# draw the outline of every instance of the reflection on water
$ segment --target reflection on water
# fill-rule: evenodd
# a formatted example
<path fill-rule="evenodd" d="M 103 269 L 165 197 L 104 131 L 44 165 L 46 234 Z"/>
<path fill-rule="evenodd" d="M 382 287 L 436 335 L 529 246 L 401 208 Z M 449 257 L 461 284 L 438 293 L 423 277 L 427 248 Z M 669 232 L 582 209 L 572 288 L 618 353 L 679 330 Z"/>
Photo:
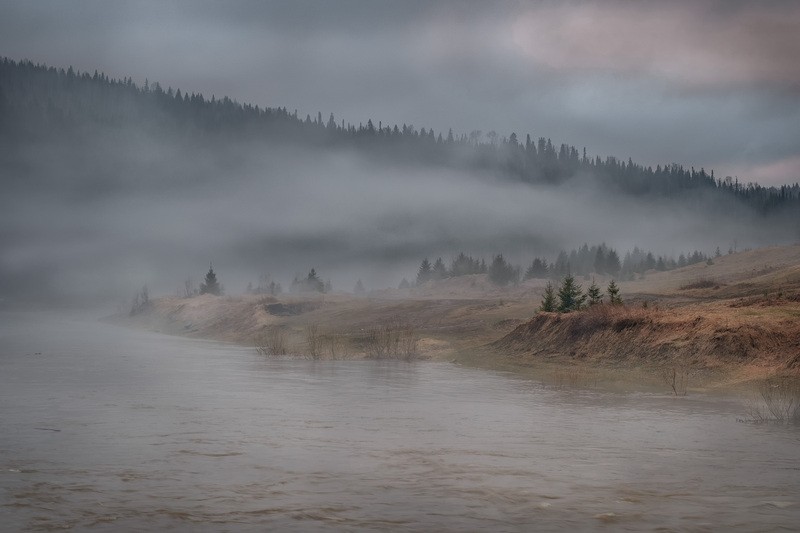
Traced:
<path fill-rule="evenodd" d="M 27 315 L 3 315 L 0 332 L 0 519 L 7 529 L 171 529 L 198 531 L 287 529 L 466 530 L 516 531 L 574 529 L 780 530 L 800 524 L 800 433 L 797 429 L 736 423 L 745 410 L 737 400 L 556 390 L 509 376 L 437 363 L 341 362 L 265 360 L 247 348 L 132 331 L 89 321 Z"/>

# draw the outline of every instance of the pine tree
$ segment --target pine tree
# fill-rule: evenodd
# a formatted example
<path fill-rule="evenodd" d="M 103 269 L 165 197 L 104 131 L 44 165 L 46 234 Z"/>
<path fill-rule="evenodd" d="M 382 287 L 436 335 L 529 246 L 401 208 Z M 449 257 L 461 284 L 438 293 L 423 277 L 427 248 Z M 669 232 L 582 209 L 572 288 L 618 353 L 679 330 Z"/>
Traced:
<path fill-rule="evenodd" d="M 615 276 L 619 274 L 621 268 L 621 264 L 618 253 L 613 249 L 609 249 L 606 255 L 605 260 L 605 272 L 610 275 Z"/>
<path fill-rule="evenodd" d="M 366 291 L 361 279 L 358 279 L 356 284 L 354 288 L 354 294 L 359 295 L 363 295 Z"/>
<path fill-rule="evenodd" d="M 607 291 L 609 296 L 610 304 L 615 305 L 622 305 L 622 300 L 619 294 L 620 290 L 612 278 L 608 286 Z"/>
<path fill-rule="evenodd" d="M 587 291 L 588 302 L 589 306 L 596 305 L 602 303 L 603 294 L 592 277 L 592 283 Z"/>
<path fill-rule="evenodd" d="M 306 280 L 306 284 L 307 290 L 319 292 L 324 293 L 324 283 L 318 276 L 314 268 L 312 268 L 309 273 Z"/>
<path fill-rule="evenodd" d="M 221 286 L 218 281 L 212 265 L 211 264 L 209 269 L 200 287 L 200 294 L 206 294 L 220 295 L 222 291 Z"/>
<path fill-rule="evenodd" d="M 581 286 L 575 283 L 574 275 L 569 274 L 564 279 L 558 292 L 559 304 L 558 310 L 565 313 L 580 310 L 586 299 L 586 295 L 583 294 Z"/>
<path fill-rule="evenodd" d="M 444 279 L 448 277 L 448 273 L 447 268 L 444 263 L 440 256 L 436 261 L 433 266 L 432 273 L 432 279 L 439 280 Z"/>
<path fill-rule="evenodd" d="M 519 280 L 519 271 L 503 258 L 502 254 L 498 254 L 493 259 L 492 263 L 489 267 L 488 272 L 489 279 L 495 284 L 501 286 L 505 286 L 511 283 L 517 284 Z"/>
<path fill-rule="evenodd" d="M 432 275 L 432 268 L 429 261 L 426 257 L 422 262 L 419 268 L 417 275 L 417 280 L 416 282 L 418 286 L 423 284 L 430 280 Z"/>
<path fill-rule="evenodd" d="M 597 250 L 594 261 L 594 272 L 601 274 L 605 274 L 606 262 L 606 257 L 603 246 L 597 248 Z"/>
<path fill-rule="evenodd" d="M 556 301 L 555 290 L 551 282 L 548 282 L 545 289 L 541 305 L 540 310 L 544 312 L 556 312 Z"/>
<path fill-rule="evenodd" d="M 535 258 L 531 264 L 525 272 L 524 279 L 542 278 L 546 277 L 548 272 L 548 268 L 547 261 L 539 258 Z"/>

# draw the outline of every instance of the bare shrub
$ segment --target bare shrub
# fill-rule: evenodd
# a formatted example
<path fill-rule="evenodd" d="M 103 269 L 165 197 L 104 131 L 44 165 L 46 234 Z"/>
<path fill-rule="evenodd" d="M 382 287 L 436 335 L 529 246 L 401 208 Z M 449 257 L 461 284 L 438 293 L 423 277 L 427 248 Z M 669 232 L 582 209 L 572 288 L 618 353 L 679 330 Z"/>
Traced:
<path fill-rule="evenodd" d="M 334 333 L 329 333 L 322 336 L 321 341 L 322 346 L 326 349 L 330 358 L 335 360 L 343 356 L 347 350 L 347 344 L 346 339 L 343 335 Z"/>
<path fill-rule="evenodd" d="M 288 336 L 286 331 L 280 327 L 270 327 L 255 339 L 255 346 L 257 353 L 264 356 L 275 355 L 286 355 L 288 352 Z"/>
<path fill-rule="evenodd" d="M 800 424 L 800 379 L 788 377 L 772 377 L 761 382 L 756 386 L 757 399 L 749 409 L 752 419 L 759 422 L 773 421 L 786 424 Z"/>
<path fill-rule="evenodd" d="M 322 341 L 318 326 L 315 324 L 308 324 L 305 329 L 306 343 L 306 352 L 309 357 L 313 359 L 317 359 L 321 358 Z"/>
<path fill-rule="evenodd" d="M 393 319 L 382 325 L 372 327 L 366 333 L 364 344 L 367 357 L 374 359 L 400 359 L 411 360 L 419 357 L 418 346 L 419 338 L 415 328 L 411 323 L 398 319 Z"/>
<path fill-rule="evenodd" d="M 668 385 L 675 396 L 686 396 L 691 369 L 690 365 L 682 362 L 678 362 L 668 366 L 663 367 L 658 371 L 663 382 Z"/>

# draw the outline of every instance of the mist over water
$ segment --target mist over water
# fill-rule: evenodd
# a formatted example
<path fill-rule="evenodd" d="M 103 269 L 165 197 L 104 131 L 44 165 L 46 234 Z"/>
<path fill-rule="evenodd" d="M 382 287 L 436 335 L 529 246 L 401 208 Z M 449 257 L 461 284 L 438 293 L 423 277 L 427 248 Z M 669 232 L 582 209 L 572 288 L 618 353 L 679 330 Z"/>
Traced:
<path fill-rule="evenodd" d="M 696 396 L 676 399 L 665 394 L 623 394 L 597 391 L 559 390 L 512 376 L 437 363 L 419 364 L 355 361 L 264 360 L 251 349 L 123 329 L 80 318 L 53 315 L 5 313 L 0 326 L 0 489 L 4 495 L 0 513 L 4 527 L 14 530 L 89 529 L 100 531 L 131 529 L 196 531 L 286 529 L 502 531 L 614 528 L 640 530 L 654 527 L 765 530 L 794 527 L 800 517 L 800 487 L 797 483 L 796 453 L 800 438 L 796 429 L 737 423 L 746 410 L 742 400 Z"/>
<path fill-rule="evenodd" d="M 500 252 L 517 264 L 525 264 L 535 256 L 554 257 L 560 249 L 605 242 L 623 252 L 637 245 L 673 256 L 696 249 L 711 253 L 715 247 L 751 246 L 790 241 L 796 236 L 796 226 L 777 217 L 765 220 L 736 204 L 705 203 L 701 197 L 660 200 L 638 198 L 601 188 L 591 176 L 578 176 L 558 186 L 532 185 L 481 172 L 392 161 L 353 150 L 221 141 L 212 145 L 138 136 L 135 130 L 119 137 L 93 138 L 89 146 L 44 146 L 8 155 L 10 178 L 2 203 L 5 228 L 2 234 L 2 293 L 8 299 L 120 302 L 146 283 L 154 294 L 173 293 L 191 276 L 197 283 L 212 261 L 229 293 L 242 293 L 247 283 L 266 273 L 287 286 L 295 274 L 305 275 L 312 266 L 338 290 L 350 290 L 359 278 L 370 288 L 393 287 L 404 277 L 412 279 L 422 258 L 443 256 L 445 262 L 462 251 L 489 259 Z"/>

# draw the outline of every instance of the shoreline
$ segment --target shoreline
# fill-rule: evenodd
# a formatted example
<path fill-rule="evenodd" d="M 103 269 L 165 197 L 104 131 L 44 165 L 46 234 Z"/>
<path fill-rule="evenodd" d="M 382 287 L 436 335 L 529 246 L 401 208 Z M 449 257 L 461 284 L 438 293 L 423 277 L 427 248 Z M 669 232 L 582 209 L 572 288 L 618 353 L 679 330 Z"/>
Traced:
<path fill-rule="evenodd" d="M 625 304 L 619 307 L 605 304 L 566 314 L 538 312 L 546 279 L 529 280 L 515 287 L 497 288 L 481 274 L 446 279 L 410 289 L 389 289 L 359 296 L 344 293 L 222 296 L 168 297 L 152 300 L 138 313 L 107 318 L 111 322 L 181 336 L 210 339 L 251 346 L 260 342 L 263 353 L 275 353 L 272 343 L 280 340 L 279 353 L 305 354 L 317 358 L 405 358 L 437 360 L 527 375 L 549 375 L 560 381 L 577 382 L 591 376 L 605 380 L 666 386 L 675 393 L 738 388 L 777 374 L 800 379 L 800 245 L 755 250 L 719 257 L 715 261 L 664 272 L 648 271 L 642 279 L 619 283 Z"/>

